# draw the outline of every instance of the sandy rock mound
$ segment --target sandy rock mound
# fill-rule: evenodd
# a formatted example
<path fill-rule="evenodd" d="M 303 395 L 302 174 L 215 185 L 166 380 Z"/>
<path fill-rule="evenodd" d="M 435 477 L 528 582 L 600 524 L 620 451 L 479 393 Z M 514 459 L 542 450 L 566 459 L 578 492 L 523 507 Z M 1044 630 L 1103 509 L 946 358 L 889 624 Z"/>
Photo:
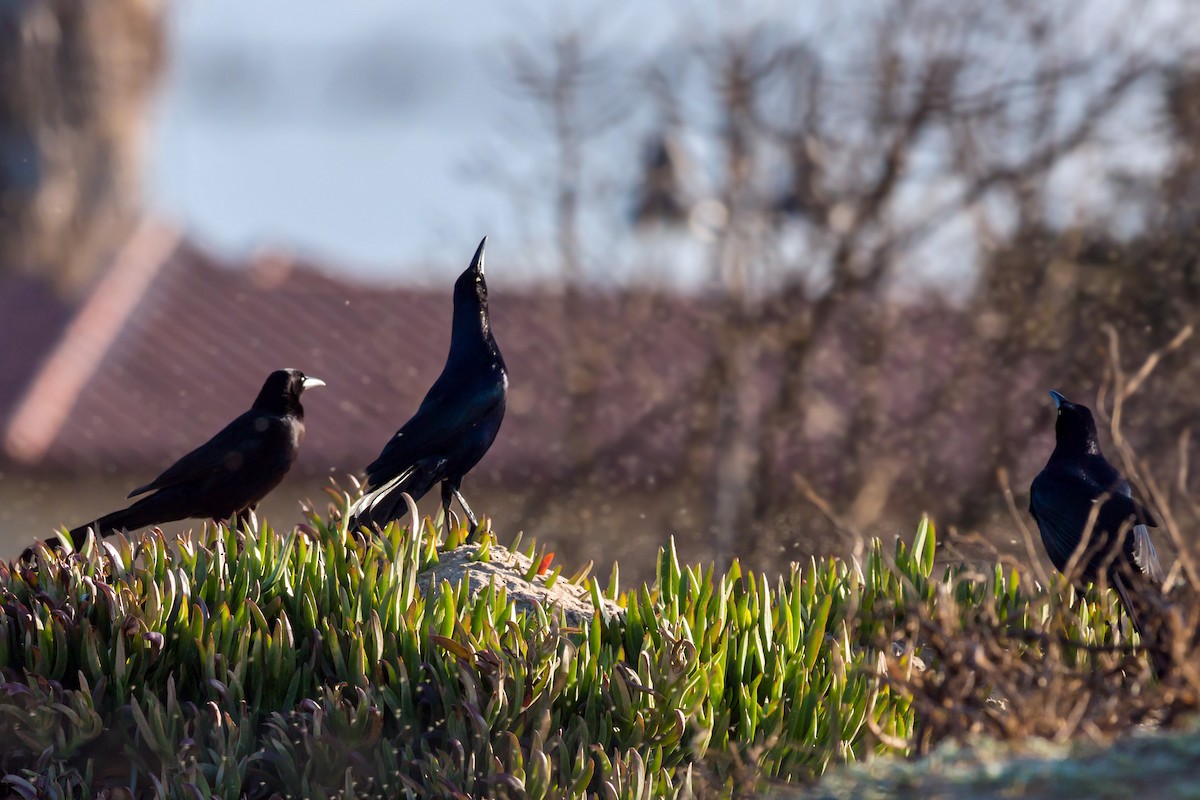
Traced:
<path fill-rule="evenodd" d="M 541 575 L 528 582 L 524 577 L 533 565 L 531 559 L 520 553 L 514 553 L 499 545 L 491 544 L 489 561 L 474 561 L 480 548 L 480 544 L 468 544 L 439 554 L 440 563 L 418 575 L 417 581 L 422 593 L 428 595 L 430 589 L 445 580 L 456 586 L 465 578 L 468 582 L 470 596 L 474 598 L 494 583 L 497 588 L 503 588 L 522 613 L 532 611 L 536 605 L 546 608 L 556 607 L 563 610 L 566 623 L 572 626 L 581 626 L 590 622 L 594 613 L 591 596 L 586 586 L 571 584 L 562 575 L 549 590 L 544 584 L 545 578 Z M 603 602 L 605 615 L 623 615 L 623 609 L 605 598 Z"/>

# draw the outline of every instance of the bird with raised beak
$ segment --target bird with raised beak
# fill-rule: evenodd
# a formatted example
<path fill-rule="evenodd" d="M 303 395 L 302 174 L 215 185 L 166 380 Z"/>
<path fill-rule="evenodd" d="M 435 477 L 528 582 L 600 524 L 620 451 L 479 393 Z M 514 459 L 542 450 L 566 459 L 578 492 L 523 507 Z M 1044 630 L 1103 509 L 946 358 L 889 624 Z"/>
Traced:
<path fill-rule="evenodd" d="M 1118 593 L 1136 628 L 1142 629 L 1131 594 L 1139 583 L 1160 584 L 1164 576 L 1148 528 L 1157 524 L 1153 515 L 1133 497 L 1130 484 L 1102 454 L 1092 413 L 1088 407 L 1070 402 L 1057 391 L 1049 392 L 1057 408 L 1056 445 L 1044 469 L 1036 477 L 1031 485 L 1030 511 L 1037 524 L 1048 556 L 1058 571 L 1066 573 L 1073 555 L 1087 539 L 1086 549 L 1079 555 L 1077 571 L 1070 578 L 1084 582 L 1095 582 L 1103 575 Z"/>
<path fill-rule="evenodd" d="M 467 268 L 455 281 L 450 348 L 445 366 L 412 417 L 388 441 L 377 458 L 366 467 L 366 491 L 347 511 L 349 529 L 365 526 L 383 526 L 408 512 L 405 493 L 416 502 L 440 481 L 444 518 L 449 525 L 452 501 L 457 498 L 474 532 L 479 521 L 459 490 L 465 476 L 492 446 L 504 416 L 508 380 L 507 371 L 491 328 L 484 265 L 485 237 Z"/>

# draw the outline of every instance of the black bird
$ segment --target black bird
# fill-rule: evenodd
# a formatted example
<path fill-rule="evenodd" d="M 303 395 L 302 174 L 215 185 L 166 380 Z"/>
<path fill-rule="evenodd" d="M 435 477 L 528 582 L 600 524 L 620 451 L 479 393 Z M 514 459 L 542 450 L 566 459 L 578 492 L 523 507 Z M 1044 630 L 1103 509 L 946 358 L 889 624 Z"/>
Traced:
<path fill-rule="evenodd" d="M 378 457 L 366 467 L 367 491 L 347 511 L 350 530 L 360 526 L 383 526 L 408 512 L 402 493 L 418 500 L 440 481 L 442 485 L 441 497 L 445 518 L 449 524 L 451 501 L 457 498 L 474 531 L 479 522 L 460 492 L 461 481 L 493 444 L 504 415 L 508 379 L 505 365 L 491 330 L 488 309 L 488 294 L 484 271 L 485 236 L 468 267 L 456 281 L 453 298 L 453 317 L 450 349 L 443 371 L 426 395 L 413 417 L 389 440 Z"/>
<path fill-rule="evenodd" d="M 88 528 L 94 529 L 99 536 L 187 518 L 209 518 L 220 521 L 252 511 L 257 503 L 280 483 L 293 464 L 304 433 L 304 412 L 299 399 L 305 389 L 326 384 L 293 368 L 270 373 L 250 410 L 238 417 L 208 441 L 184 456 L 149 483 L 133 490 L 128 497 L 151 493 L 124 509 L 116 511 L 70 531 L 69 535 L 76 549 L 83 545 Z M 25 551 L 24 559 L 32 555 L 32 548 Z M 50 540 L 47 544 L 57 546 L 58 540 Z"/>
<path fill-rule="evenodd" d="M 1129 482 L 1102 455 L 1092 414 L 1088 407 L 1070 402 L 1058 392 L 1050 391 L 1058 410 L 1055 448 L 1044 468 L 1034 480 L 1031 488 L 1030 511 L 1037 523 L 1047 553 L 1059 572 L 1065 572 L 1071 557 L 1081 544 L 1090 517 L 1094 512 L 1095 520 L 1087 549 L 1079 559 L 1076 578 L 1084 582 L 1096 582 L 1103 568 L 1109 584 L 1116 589 L 1135 626 L 1141 630 L 1130 592 L 1135 583 L 1161 583 L 1164 576 L 1147 526 L 1156 526 L 1156 520 L 1145 507 L 1133 499 Z M 1093 511 L 1102 498 L 1103 504 Z"/>

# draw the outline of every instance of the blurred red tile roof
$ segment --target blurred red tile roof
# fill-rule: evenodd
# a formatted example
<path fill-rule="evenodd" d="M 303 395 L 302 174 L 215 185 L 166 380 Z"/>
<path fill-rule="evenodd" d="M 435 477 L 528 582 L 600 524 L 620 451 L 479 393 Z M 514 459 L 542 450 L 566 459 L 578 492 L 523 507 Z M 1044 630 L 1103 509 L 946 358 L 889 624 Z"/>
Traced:
<path fill-rule="evenodd" d="M 248 407 L 270 370 L 291 366 L 325 380 L 329 386 L 304 395 L 308 433 L 297 468 L 311 472 L 360 470 L 413 412 L 442 367 L 450 341 L 451 291 L 353 283 L 291 261 L 265 258 L 238 269 L 221 264 L 168 229 L 145 224 L 65 326 L 63 315 L 25 321 L 31 336 L 48 328 L 63 332 L 48 354 L 5 344 L 6 359 L 42 364 L 3 389 L 21 398 L 0 407 L 10 409 L 0 440 L 4 458 L 30 467 L 77 472 L 139 470 L 167 465 Z M 636 428 L 636 450 L 622 467 L 651 480 L 662 454 L 679 452 L 687 434 L 679 414 L 652 414 L 654 408 L 683 392 L 703 371 L 710 345 L 699 304 L 676 297 L 596 292 L 570 320 L 572 329 L 607 338 L 607 354 L 587 371 L 597 388 L 594 441 L 609 441 Z M 497 442 L 480 467 L 493 472 L 552 474 L 568 462 L 563 450 L 569 414 L 564 365 L 565 302 L 559 293 L 492 291 L 492 322 L 512 378 L 508 413 Z M 27 316 L 34 304 L 0 290 L 0 313 L 12 305 Z M 507 266 L 488 264 L 493 275 Z"/>
<path fill-rule="evenodd" d="M 47 282 L 30 276 L 10 275 L 0 278 L 0 424 L 4 424 L 38 371 L 43 360 L 60 336 L 72 313 L 71 304 L 54 291 Z"/>

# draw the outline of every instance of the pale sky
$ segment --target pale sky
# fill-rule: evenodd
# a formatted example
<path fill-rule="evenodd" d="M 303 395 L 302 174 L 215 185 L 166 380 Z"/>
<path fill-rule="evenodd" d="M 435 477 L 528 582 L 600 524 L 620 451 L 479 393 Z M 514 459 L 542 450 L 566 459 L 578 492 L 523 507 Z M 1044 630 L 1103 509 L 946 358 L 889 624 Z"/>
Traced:
<path fill-rule="evenodd" d="M 506 47 L 514 41 L 545 42 L 549 30 L 577 27 L 609 55 L 627 62 L 710 29 L 764 19 L 802 29 L 817 6 L 783 0 L 675 0 L 642 4 L 633 0 L 582 0 L 568 5 L 552 0 L 468 0 L 441 4 L 372 0 L 338 3 L 320 0 L 176 0 L 170 12 L 172 66 L 154 115 L 146 173 L 146 198 L 151 211 L 174 222 L 216 253 L 235 260 L 264 249 L 298 254 L 369 279 L 445 282 L 458 272 L 481 236 L 489 235 L 489 261 L 520 263 L 522 280 L 555 270 L 549 208 L 553 148 L 506 78 Z M 618 281 L 635 274 L 644 258 L 626 258 L 632 246 L 619 214 L 627 199 L 618 185 L 607 200 L 613 208 L 587 231 L 589 250 L 605 255 L 590 266 L 592 274 Z M 1115 151 L 1083 153 L 1061 171 L 1065 189 L 1061 215 L 1072 215 L 1070 199 L 1102 193 Z M 919 259 L 927 274 L 953 279 L 973 257 L 966 221 L 950 228 Z M 619 141 L 601 142 L 592 157 L 601 170 L 627 169 L 637 162 L 638 134 L 626 131 Z M 687 249 L 658 260 L 686 284 L 701 268 L 688 266 Z M 1153 163 L 1155 154 L 1138 133 L 1135 148 L 1117 148 L 1121 161 Z M 843 43 L 858 32 L 851 14 L 837 31 L 808 31 L 824 42 Z M 507 177 L 508 189 L 478 176 L 481 163 Z M 1172 0 L 1161 0 L 1155 8 L 1174 8 Z"/>
<path fill-rule="evenodd" d="M 181 225 L 207 246 L 233 258 L 263 248 L 298 251 L 360 275 L 404 278 L 427 271 L 430 263 L 467 260 L 480 236 L 490 234 L 489 253 L 512 251 L 531 242 L 530 209 L 469 171 L 482 159 L 493 159 L 511 174 L 534 174 L 535 126 L 525 127 L 503 76 L 505 44 L 579 19 L 562 19 L 549 3 L 499 3 L 477 0 L 448 4 L 402 3 L 394 0 L 251 2 L 240 0 L 183 0 L 172 5 L 172 64 L 154 120 L 145 189 L 150 208 Z M 647 47 L 666 33 L 668 16 L 642 7 L 637 44 Z M 606 3 L 607 24 L 624 24 L 633 2 Z"/>

